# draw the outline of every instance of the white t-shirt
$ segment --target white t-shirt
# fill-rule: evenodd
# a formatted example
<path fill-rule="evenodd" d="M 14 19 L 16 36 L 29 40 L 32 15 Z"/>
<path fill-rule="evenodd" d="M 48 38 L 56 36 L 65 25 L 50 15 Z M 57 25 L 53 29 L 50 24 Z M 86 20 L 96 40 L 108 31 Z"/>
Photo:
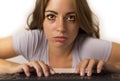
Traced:
<path fill-rule="evenodd" d="M 48 50 L 48 43 L 43 31 L 41 30 L 37 30 L 38 29 L 34 30 L 31 30 L 23 33 L 19 35 L 14 35 L 13 38 L 13 42 L 14 50 L 15 50 L 17 54 L 24 56 L 28 61 L 38 60 L 42 60 L 43 61 L 47 64 L 49 65 Z M 102 60 L 106 62 L 108 59 L 111 53 L 112 43 L 112 42 L 99 39 L 90 37 L 87 37 L 82 43 L 81 40 L 82 42 L 82 37 L 77 36 L 76 40 L 73 46 L 72 53 L 72 57 L 73 55 L 72 60 L 73 58 L 72 66 L 73 68 L 76 67 L 77 64 L 80 63 L 81 60 L 86 59 L 93 58 L 98 60 Z"/>

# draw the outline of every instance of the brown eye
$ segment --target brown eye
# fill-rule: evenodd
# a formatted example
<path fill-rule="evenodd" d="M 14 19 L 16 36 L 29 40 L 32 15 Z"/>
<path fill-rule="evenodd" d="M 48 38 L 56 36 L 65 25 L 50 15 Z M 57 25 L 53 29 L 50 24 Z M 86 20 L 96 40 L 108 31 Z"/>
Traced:
<path fill-rule="evenodd" d="M 68 21 L 75 21 L 76 20 L 76 16 L 72 15 L 69 16 L 65 19 Z"/>
<path fill-rule="evenodd" d="M 49 14 L 46 16 L 48 20 L 55 20 L 55 18 L 56 16 L 52 14 Z"/>

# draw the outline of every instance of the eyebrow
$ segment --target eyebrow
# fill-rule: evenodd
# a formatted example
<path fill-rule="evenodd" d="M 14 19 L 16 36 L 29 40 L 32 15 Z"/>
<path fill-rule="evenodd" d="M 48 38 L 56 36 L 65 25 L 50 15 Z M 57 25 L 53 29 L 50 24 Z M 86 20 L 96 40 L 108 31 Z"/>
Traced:
<path fill-rule="evenodd" d="M 58 13 L 58 12 L 50 10 L 48 10 L 44 12 L 49 12 L 53 13 L 57 15 Z M 73 11 L 71 12 L 67 12 L 66 16 L 67 15 L 72 14 L 77 14 Z"/>

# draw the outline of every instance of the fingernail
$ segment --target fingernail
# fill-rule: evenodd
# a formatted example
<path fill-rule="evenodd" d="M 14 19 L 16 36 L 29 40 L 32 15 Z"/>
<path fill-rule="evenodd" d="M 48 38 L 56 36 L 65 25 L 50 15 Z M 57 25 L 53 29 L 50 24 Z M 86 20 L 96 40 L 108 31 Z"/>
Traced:
<path fill-rule="evenodd" d="M 48 76 L 50 75 L 47 73 L 45 73 L 46 78 Z"/>
<path fill-rule="evenodd" d="M 97 73 L 100 73 L 102 71 L 99 69 L 98 68 Z"/>
<path fill-rule="evenodd" d="M 39 77 L 43 76 L 42 75 L 39 71 L 38 76 Z"/>
<path fill-rule="evenodd" d="M 87 76 L 91 76 L 92 74 L 92 73 L 88 71 L 87 74 Z"/>
<path fill-rule="evenodd" d="M 75 72 L 75 73 L 79 73 L 76 69 Z"/>
<path fill-rule="evenodd" d="M 83 76 L 84 76 L 84 74 L 81 70 L 80 75 Z"/>
<path fill-rule="evenodd" d="M 25 74 L 28 76 L 26 77 L 30 77 L 30 73 Z"/>
<path fill-rule="evenodd" d="M 55 74 L 56 72 L 52 70 L 51 73 L 51 74 Z"/>

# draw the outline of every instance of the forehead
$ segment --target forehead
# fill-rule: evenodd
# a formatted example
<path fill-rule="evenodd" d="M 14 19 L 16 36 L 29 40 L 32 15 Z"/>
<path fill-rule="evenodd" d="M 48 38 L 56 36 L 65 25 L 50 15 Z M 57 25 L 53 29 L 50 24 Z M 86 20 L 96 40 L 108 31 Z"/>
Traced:
<path fill-rule="evenodd" d="M 45 10 L 49 10 L 62 11 L 75 11 L 74 2 L 74 0 L 49 0 L 49 1 L 47 5 Z"/>

